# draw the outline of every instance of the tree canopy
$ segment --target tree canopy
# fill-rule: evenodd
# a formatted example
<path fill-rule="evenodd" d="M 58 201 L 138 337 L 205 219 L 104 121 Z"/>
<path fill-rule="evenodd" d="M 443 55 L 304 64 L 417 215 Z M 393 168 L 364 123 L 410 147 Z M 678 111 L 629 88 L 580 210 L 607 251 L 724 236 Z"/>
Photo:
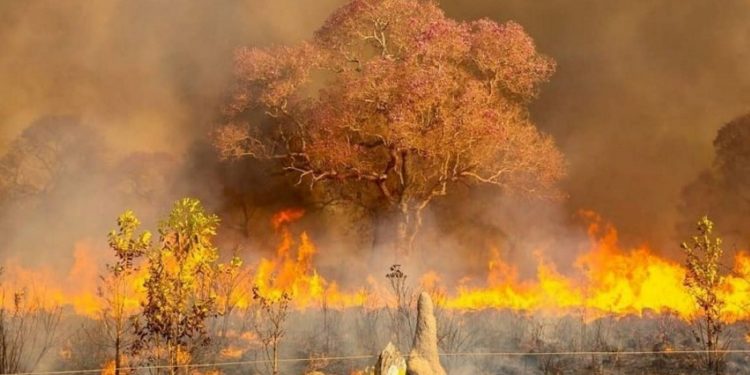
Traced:
<path fill-rule="evenodd" d="M 486 19 L 462 23 L 446 17 L 434 2 L 417 0 L 354 0 L 333 13 L 312 39 L 293 46 L 238 49 L 235 59 L 236 87 L 226 109 L 227 123 L 218 129 L 213 139 L 220 154 L 227 159 L 246 157 L 277 160 L 282 169 L 297 176 L 299 184 L 325 184 L 328 194 L 373 206 L 382 206 L 400 214 L 399 238 L 413 237 L 421 222 L 421 211 L 436 197 L 447 194 L 453 184 L 491 184 L 508 191 L 547 196 L 556 194 L 555 183 L 564 173 L 564 162 L 551 137 L 541 133 L 530 120 L 527 107 L 554 70 L 554 61 L 538 53 L 532 40 L 516 22 L 502 24 Z"/>

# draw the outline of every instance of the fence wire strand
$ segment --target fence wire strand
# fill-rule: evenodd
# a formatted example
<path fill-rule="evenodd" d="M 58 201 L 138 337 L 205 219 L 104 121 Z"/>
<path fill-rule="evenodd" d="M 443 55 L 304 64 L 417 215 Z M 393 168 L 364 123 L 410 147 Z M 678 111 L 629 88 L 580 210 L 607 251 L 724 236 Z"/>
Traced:
<path fill-rule="evenodd" d="M 750 349 L 727 349 L 725 350 L 681 350 L 659 351 L 573 351 L 551 352 L 466 352 L 440 353 L 440 357 L 488 357 L 492 356 L 503 357 L 532 357 L 555 356 L 585 356 L 594 355 L 598 356 L 607 355 L 629 356 L 648 355 L 671 355 L 704 354 L 712 353 L 719 354 L 750 354 Z M 166 369 L 171 368 L 185 368 L 189 369 L 198 368 L 227 367 L 257 364 L 270 364 L 272 360 L 257 360 L 222 362 L 193 364 L 120 367 L 119 370 L 125 371 Z M 378 355 L 355 355 L 351 356 L 343 356 L 308 358 L 297 358 L 279 359 L 278 363 L 308 362 L 322 360 L 337 361 L 352 360 L 375 359 Z M 46 371 L 42 371 L 11 373 L 4 373 L 0 375 L 55 375 L 100 373 L 106 370 L 115 370 L 107 368 L 99 368 L 97 369 Z M 405 354 L 405 358 L 410 357 Z"/>

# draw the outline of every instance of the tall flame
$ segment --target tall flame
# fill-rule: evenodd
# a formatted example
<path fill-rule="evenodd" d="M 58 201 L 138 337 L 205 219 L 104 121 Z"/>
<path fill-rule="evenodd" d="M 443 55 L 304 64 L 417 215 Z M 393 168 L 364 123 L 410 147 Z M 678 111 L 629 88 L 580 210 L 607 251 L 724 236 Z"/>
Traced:
<path fill-rule="evenodd" d="M 21 294 L 25 303 L 32 303 L 41 308 L 64 305 L 71 305 L 79 315 L 95 316 L 100 309 L 97 296 L 98 274 L 98 266 L 94 258 L 89 241 L 80 241 L 74 245 L 73 255 L 74 261 L 68 273 L 61 279 L 57 278 L 58 273 L 51 266 L 45 266 L 39 269 L 30 269 L 23 266 L 15 259 L 8 260 L 3 267 L 4 273 L 3 278 L 8 281 L 3 283 L 5 293 L 3 295 L 5 305 L 15 304 L 10 294 L 14 296 Z M 14 291 L 8 294 L 7 291 Z"/>
<path fill-rule="evenodd" d="M 272 224 L 276 230 L 281 230 L 282 239 L 276 250 L 275 257 L 271 259 L 264 258 L 259 262 L 253 277 L 253 282 L 263 295 L 273 298 L 279 298 L 284 292 L 289 293 L 295 306 L 302 308 L 313 306 L 319 306 L 323 303 L 337 307 L 346 307 L 360 305 L 364 302 L 365 296 L 364 292 L 358 292 L 350 294 L 340 292 L 337 283 L 328 281 L 318 274 L 313 265 L 313 256 L 317 253 L 317 249 L 305 231 L 299 237 L 299 241 L 295 242 L 287 224 L 302 217 L 304 211 L 298 210 L 284 210 L 273 216 Z"/>
<path fill-rule="evenodd" d="M 475 309 L 498 308 L 533 311 L 563 312 L 585 308 L 593 317 L 599 314 L 611 314 L 618 315 L 633 314 L 640 315 L 648 311 L 674 313 L 685 319 L 690 319 L 698 313 L 697 306 L 683 284 L 686 272 L 682 265 L 658 256 L 645 245 L 631 250 L 624 250 L 619 247 L 617 232 L 612 226 L 603 224 L 599 216 L 591 212 L 584 212 L 583 216 L 590 220 L 588 232 L 591 245 L 588 250 L 577 258 L 574 263 L 580 275 L 576 278 L 559 274 L 554 266 L 539 256 L 536 280 L 518 281 L 516 269 L 502 260 L 496 250 L 488 265 L 488 275 L 486 285 L 482 287 L 459 286 L 457 295 L 447 300 L 448 306 L 459 309 Z M 720 297 L 725 303 L 722 313 L 725 320 L 732 321 L 750 317 L 747 300 L 750 292 L 750 258 L 747 253 L 741 252 L 735 256 L 735 272 L 724 279 L 719 291 Z"/>
<path fill-rule="evenodd" d="M 686 270 L 682 265 L 659 256 L 646 245 L 627 250 L 619 247 L 617 231 L 592 212 L 586 212 L 582 215 L 588 219 L 589 248 L 573 261 L 574 271 L 571 275 L 560 273 L 554 264 L 545 258 L 542 251 L 536 253 L 537 264 L 535 277 L 522 280 L 516 267 L 503 259 L 497 249 L 493 249 L 487 263 L 487 270 L 483 283 L 475 284 L 467 276 L 454 288 L 445 290 L 440 301 L 445 307 L 459 310 L 474 309 L 506 309 L 557 314 L 585 310 L 588 316 L 642 314 L 650 311 L 672 313 L 688 320 L 698 313 L 697 306 L 683 285 Z M 256 265 L 244 266 L 251 279 L 239 287 L 246 291 L 237 304 L 244 307 L 251 303 L 249 290 L 254 284 L 264 296 L 276 298 L 287 292 L 292 298 L 292 305 L 298 309 L 314 308 L 324 305 L 336 308 L 371 305 L 373 291 L 380 307 L 392 300 L 385 283 L 371 276 L 366 277 L 361 288 L 346 292 L 334 281 L 327 280 L 315 269 L 314 258 L 319 252 L 307 233 L 293 234 L 288 225 L 303 216 L 304 211 L 293 209 L 281 211 L 273 217 L 272 224 L 279 236 L 279 244 L 273 256 L 261 259 Z M 58 278 L 52 268 L 29 269 L 12 260 L 6 262 L 3 289 L 8 290 L 25 290 L 47 304 L 71 305 L 77 314 L 97 317 L 103 306 L 97 292 L 102 283 L 98 266 L 101 262 L 95 257 L 89 242 L 83 240 L 74 247 L 74 263 L 67 275 Z M 750 295 L 750 253 L 740 252 L 735 255 L 732 271 L 720 286 L 720 298 L 726 302 L 721 314 L 726 322 L 750 318 L 748 299 Z M 125 283 L 127 308 L 136 312 L 144 295 L 143 283 L 147 276 L 145 266 L 126 278 Z M 429 271 L 420 277 L 422 289 L 434 289 L 442 278 L 438 271 Z M 4 305 L 12 304 L 12 296 L 6 295 Z"/>

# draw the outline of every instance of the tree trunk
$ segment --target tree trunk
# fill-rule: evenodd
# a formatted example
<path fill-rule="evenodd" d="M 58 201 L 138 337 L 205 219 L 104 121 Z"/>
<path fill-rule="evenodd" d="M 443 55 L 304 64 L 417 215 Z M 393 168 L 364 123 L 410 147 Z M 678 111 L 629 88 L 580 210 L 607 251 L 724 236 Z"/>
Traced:
<path fill-rule="evenodd" d="M 415 239 L 422 225 L 422 210 L 426 205 L 426 203 L 417 207 L 413 207 L 405 202 L 401 207 L 399 224 L 397 234 L 397 244 L 396 248 L 398 256 L 405 259 L 410 257 L 413 253 L 415 249 Z"/>
<path fill-rule="evenodd" d="M 121 339 L 119 331 L 115 340 L 115 369 L 114 374 L 116 375 L 120 375 L 121 361 Z"/>
<path fill-rule="evenodd" d="M 273 349 L 272 347 L 273 353 L 273 358 L 272 371 L 273 375 L 279 375 L 278 356 L 278 343 L 277 339 L 274 338 L 273 343 Z"/>
<path fill-rule="evenodd" d="M 381 258 L 389 253 L 395 254 L 394 250 L 397 242 L 396 237 L 398 215 L 396 211 L 391 209 L 380 209 L 371 213 L 370 217 L 372 228 L 371 263 Z"/>
<path fill-rule="evenodd" d="M 397 209 L 378 210 L 372 214 L 373 231 L 372 252 L 372 257 L 382 257 L 382 251 L 391 251 L 394 257 L 393 262 L 397 264 L 410 257 L 414 250 L 414 240 L 421 227 L 421 210 L 403 205 Z"/>

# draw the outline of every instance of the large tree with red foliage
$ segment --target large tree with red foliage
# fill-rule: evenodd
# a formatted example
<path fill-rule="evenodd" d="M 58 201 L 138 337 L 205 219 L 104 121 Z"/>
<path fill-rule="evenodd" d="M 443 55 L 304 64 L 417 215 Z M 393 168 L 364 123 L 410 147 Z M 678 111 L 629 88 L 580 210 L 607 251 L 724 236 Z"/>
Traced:
<path fill-rule="evenodd" d="M 537 96 L 539 84 L 547 80 L 554 71 L 554 61 L 537 53 L 532 40 L 517 23 L 499 24 L 487 19 L 463 23 L 447 18 L 434 2 L 419 0 L 354 0 L 333 13 L 312 39 L 293 46 L 239 49 L 236 53 L 236 88 L 227 108 L 228 121 L 215 132 L 214 142 L 222 157 L 229 159 L 248 157 L 277 160 L 284 171 L 297 175 L 299 184 L 324 185 L 328 194 L 387 209 L 398 216 L 397 242 L 399 250 L 407 252 L 421 223 L 421 212 L 433 200 L 448 193 L 454 184 L 491 184 L 508 191 L 542 195 L 555 195 L 555 182 L 564 174 L 564 161 L 551 138 L 539 132 L 529 119 L 527 105 Z"/>

